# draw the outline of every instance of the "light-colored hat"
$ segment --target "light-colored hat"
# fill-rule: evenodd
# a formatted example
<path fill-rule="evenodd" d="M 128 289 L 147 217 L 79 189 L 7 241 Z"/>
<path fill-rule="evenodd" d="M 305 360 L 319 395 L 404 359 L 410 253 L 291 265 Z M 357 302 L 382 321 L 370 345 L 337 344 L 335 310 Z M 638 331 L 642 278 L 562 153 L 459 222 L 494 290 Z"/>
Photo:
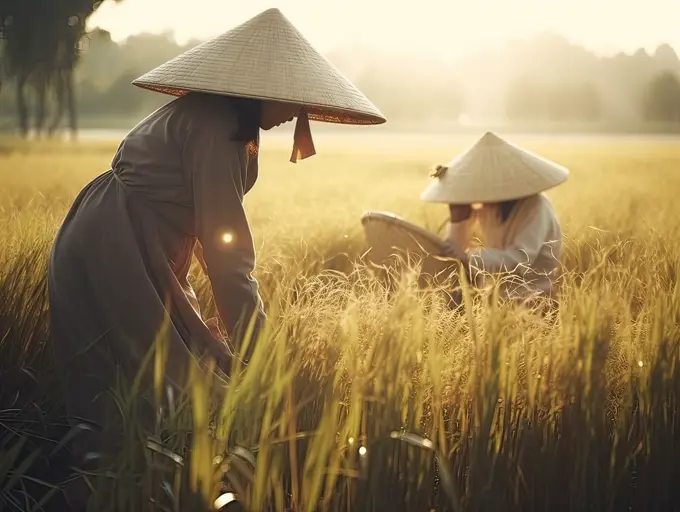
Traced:
<path fill-rule="evenodd" d="M 272 100 L 303 105 L 309 119 L 340 124 L 380 124 L 386 121 L 382 113 L 346 78 L 324 57 L 317 51 L 278 9 L 272 7 L 238 26 L 183 53 L 133 81 L 133 85 L 163 93 L 180 96 L 192 91 L 263 100 Z"/>
<path fill-rule="evenodd" d="M 445 166 L 439 166 L 433 174 L 433 180 L 420 196 L 422 200 L 455 204 L 491 203 L 512 200 L 530 196 L 554 187 L 564 182 L 569 176 L 569 170 L 562 166 L 509 143 L 491 132 L 487 132 L 480 140 Z"/>

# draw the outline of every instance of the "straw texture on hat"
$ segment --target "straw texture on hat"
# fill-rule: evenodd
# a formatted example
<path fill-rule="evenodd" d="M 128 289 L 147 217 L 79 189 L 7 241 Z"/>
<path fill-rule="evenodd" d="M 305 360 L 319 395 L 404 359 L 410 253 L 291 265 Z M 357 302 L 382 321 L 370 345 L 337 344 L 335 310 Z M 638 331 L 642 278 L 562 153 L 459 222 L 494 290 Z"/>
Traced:
<path fill-rule="evenodd" d="M 420 196 L 422 200 L 455 204 L 490 203 L 518 199 L 536 194 L 561 184 L 570 176 L 567 168 L 513 145 L 492 133 L 488 132 L 469 149 L 450 162 L 433 180 Z"/>
<path fill-rule="evenodd" d="M 273 8 L 265 11 L 227 32 L 189 50 L 133 81 L 134 85 L 158 92 L 179 96 L 193 91 L 264 100 L 271 100 L 304 105 L 309 118 L 313 120 L 345 124 L 380 124 L 386 121 L 382 113 L 346 78 L 324 57 L 314 49 L 304 37 L 278 9 Z"/>

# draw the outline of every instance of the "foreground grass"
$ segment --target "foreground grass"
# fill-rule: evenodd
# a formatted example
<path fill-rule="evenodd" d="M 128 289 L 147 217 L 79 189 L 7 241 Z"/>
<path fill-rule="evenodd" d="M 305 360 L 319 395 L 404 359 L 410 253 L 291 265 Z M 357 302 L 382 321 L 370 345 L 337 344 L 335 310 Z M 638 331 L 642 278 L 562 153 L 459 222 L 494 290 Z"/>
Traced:
<path fill-rule="evenodd" d="M 487 305 L 481 297 L 468 297 L 465 310 L 450 310 L 442 293 L 421 291 L 409 275 L 388 285 L 374 277 L 359 261 L 365 249 L 358 219 L 364 209 L 388 209 L 436 230 L 445 212 L 417 199 L 432 164 L 448 160 L 461 146 L 432 138 L 410 146 L 394 140 L 368 137 L 351 143 L 318 142 L 319 156 L 295 166 L 286 163 L 287 147 L 263 147 L 260 181 L 246 201 L 258 249 L 258 275 L 272 320 L 249 367 L 224 389 L 197 371 L 185 397 L 122 387 L 117 394 L 126 419 L 124 447 L 107 478 L 87 477 L 91 483 L 114 482 L 98 494 L 111 509 L 131 510 L 201 510 L 200 490 L 212 500 L 224 490 L 215 482 L 229 481 L 229 490 L 238 490 L 251 510 L 619 510 L 673 510 L 679 501 L 680 451 L 675 430 L 679 422 L 680 226 L 676 199 L 680 186 L 680 144 L 667 142 L 525 143 L 572 168 L 571 180 L 550 193 L 565 229 L 563 296 L 559 313 L 546 317 L 535 312 Z M 0 161 L 0 233 L 4 234 L 0 255 L 0 423 L 7 428 L 0 445 L 0 509 L 30 510 L 42 499 L 58 508 L 61 492 L 54 486 L 74 477 L 64 467 L 63 439 L 78 434 L 65 424 L 45 342 L 48 332 L 44 270 L 51 239 L 76 192 L 93 176 L 107 169 L 113 145 L 4 144 Z M 153 445 L 134 418 L 134 402 L 147 395 L 157 401 L 160 410 Z M 205 279 L 195 271 L 204 308 L 214 311 Z M 246 447 L 255 457 L 255 467 L 239 456 L 235 446 Z M 162 361 L 160 350 L 150 356 L 150 370 Z"/>

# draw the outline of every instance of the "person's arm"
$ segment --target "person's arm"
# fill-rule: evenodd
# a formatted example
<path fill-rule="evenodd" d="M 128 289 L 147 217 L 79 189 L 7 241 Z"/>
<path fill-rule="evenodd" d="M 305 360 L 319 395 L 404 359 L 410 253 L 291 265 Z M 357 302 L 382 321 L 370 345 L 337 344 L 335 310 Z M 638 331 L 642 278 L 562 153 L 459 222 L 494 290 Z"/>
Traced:
<path fill-rule="evenodd" d="M 255 267 L 255 254 L 253 241 L 243 204 L 243 176 L 246 171 L 247 160 L 245 143 L 231 140 L 232 130 L 227 121 L 216 115 L 207 115 L 192 122 L 188 131 L 183 153 L 184 163 L 191 170 L 196 234 L 201 247 L 197 252 L 201 264 L 210 280 L 217 309 L 231 340 L 238 346 L 252 316 L 257 315 L 256 331 L 265 316 L 259 294 L 257 281 L 251 275 Z"/>
<path fill-rule="evenodd" d="M 472 220 L 466 220 L 461 222 L 448 222 L 446 229 L 445 238 L 449 243 L 454 244 L 463 251 L 466 251 L 470 246 L 471 238 Z"/>
<path fill-rule="evenodd" d="M 468 256 L 470 264 L 481 270 L 489 272 L 512 272 L 521 267 L 529 267 L 534 263 L 545 243 L 549 242 L 548 238 L 550 231 L 550 217 L 543 212 L 534 210 L 527 212 L 524 224 L 508 247 L 504 250 L 487 248 L 480 248 L 469 251 Z"/>
<path fill-rule="evenodd" d="M 470 245 L 470 236 L 472 225 L 474 221 L 471 215 L 472 211 L 469 205 L 449 205 L 450 214 L 446 227 L 445 239 L 447 246 L 445 253 L 446 256 L 455 258 L 465 263 L 467 262 L 467 256 L 466 252 Z"/>
<path fill-rule="evenodd" d="M 223 339 L 223 335 L 220 329 L 219 320 L 215 317 L 204 320 L 204 322 L 207 325 L 214 337 L 218 339 Z M 203 249 L 200 241 L 196 241 L 194 249 L 194 254 L 197 260 L 205 275 L 208 276 L 207 267 L 203 254 Z"/>

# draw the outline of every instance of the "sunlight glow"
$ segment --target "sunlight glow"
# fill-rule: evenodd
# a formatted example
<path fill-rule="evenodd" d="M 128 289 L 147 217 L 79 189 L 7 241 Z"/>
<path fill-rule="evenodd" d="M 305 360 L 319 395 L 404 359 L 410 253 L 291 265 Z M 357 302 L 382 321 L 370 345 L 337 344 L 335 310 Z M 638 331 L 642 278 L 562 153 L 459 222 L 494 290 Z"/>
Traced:
<path fill-rule="evenodd" d="M 314 3 L 304 0 L 282 0 L 276 5 L 320 51 L 327 52 L 348 44 L 366 45 L 372 48 L 394 49 L 398 53 L 420 54 L 424 59 L 433 54 L 447 59 L 465 56 L 481 48 L 502 44 L 511 39 L 529 37 L 545 31 L 558 33 L 595 51 L 614 53 L 618 51 L 634 51 L 639 47 L 652 49 L 662 42 L 680 44 L 676 21 L 680 18 L 680 2 L 673 0 L 649 0 L 645 2 L 622 2 L 615 0 L 573 0 L 569 2 L 554 0 L 480 0 L 473 2 L 458 0 L 430 0 L 425 3 L 404 3 L 395 10 L 393 2 L 382 0 L 363 2 L 356 0 L 332 0 Z M 172 32 L 181 43 L 194 39 L 205 39 L 219 34 L 272 6 L 269 2 L 259 0 L 243 3 L 227 3 L 216 0 L 195 0 L 190 11 L 180 0 L 127 0 L 121 3 L 106 1 L 88 22 L 90 27 L 99 26 L 111 32 L 114 40 L 120 41 L 132 34 Z"/>

